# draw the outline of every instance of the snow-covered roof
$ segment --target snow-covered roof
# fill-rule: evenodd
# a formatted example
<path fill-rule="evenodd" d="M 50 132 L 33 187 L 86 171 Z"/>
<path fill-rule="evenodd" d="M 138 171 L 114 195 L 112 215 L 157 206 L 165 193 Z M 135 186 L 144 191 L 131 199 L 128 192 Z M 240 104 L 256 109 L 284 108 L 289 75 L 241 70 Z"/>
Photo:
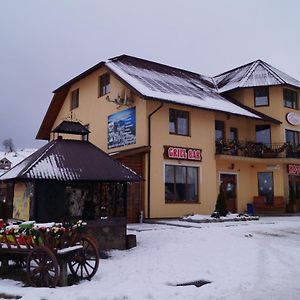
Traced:
<path fill-rule="evenodd" d="M 23 149 L 20 149 L 13 152 L 8 152 L 0 151 L 0 159 L 5 158 L 9 160 L 12 164 L 12 166 L 16 165 L 17 164 L 30 155 L 36 151 L 38 149 L 34 149 L 27 148 Z"/>
<path fill-rule="evenodd" d="M 99 63 L 70 80 L 55 90 L 53 98 L 37 134 L 37 139 L 42 139 L 49 140 L 51 130 L 68 93 L 69 88 L 75 83 L 101 68 L 105 67 L 130 89 L 146 99 L 150 99 L 207 109 L 259 119 L 270 120 L 267 116 L 255 110 L 241 104 L 237 101 L 233 101 L 222 93 L 237 88 L 251 87 L 269 85 L 289 85 L 300 88 L 300 82 L 283 72 L 260 60 L 236 68 L 214 77 L 206 76 L 154 62 L 126 55 L 122 55 Z M 280 122 L 273 119 L 276 123 Z"/>
<path fill-rule="evenodd" d="M 300 82 L 292 77 L 281 71 L 261 60 L 257 60 L 247 64 L 213 77 L 219 93 L 225 92 L 233 89 L 240 88 L 252 87 L 261 86 L 284 85 L 289 85 L 294 86 L 300 88 Z"/>
<path fill-rule="evenodd" d="M 9 152 L 7 153 L 3 151 L 0 151 L 0 160 L 2 160 L 4 158 L 8 160 L 11 164 L 11 167 L 13 167 L 29 156 L 37 150 L 38 149 L 34 149 L 27 148 L 23 149 L 20 149 L 13 152 Z M 0 169 L 0 175 L 6 172 L 7 170 Z"/>
<path fill-rule="evenodd" d="M 25 159 L 0 177 L 0 180 L 19 179 L 41 179 L 65 181 L 75 181 L 79 180 L 98 181 L 139 181 L 142 179 L 132 171 L 110 157 L 104 152 L 89 142 L 73 140 L 67 140 L 57 139 L 47 144 Z"/>
<path fill-rule="evenodd" d="M 233 103 L 221 95 L 217 93 L 213 80 L 209 77 L 159 64 L 127 56 L 123 56 L 107 61 L 105 66 L 137 91 L 144 97 L 162 100 L 179 104 L 202 108 L 255 118 L 261 119 L 260 116 L 252 112 Z"/>

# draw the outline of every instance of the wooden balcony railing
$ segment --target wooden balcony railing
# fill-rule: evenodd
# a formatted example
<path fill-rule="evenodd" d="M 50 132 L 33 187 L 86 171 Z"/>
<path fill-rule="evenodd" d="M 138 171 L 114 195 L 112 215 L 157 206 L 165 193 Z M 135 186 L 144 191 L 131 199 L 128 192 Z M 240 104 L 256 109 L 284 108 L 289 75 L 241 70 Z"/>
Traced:
<path fill-rule="evenodd" d="M 266 158 L 287 157 L 300 158 L 300 143 L 298 146 L 294 146 L 288 143 L 274 143 L 270 144 L 258 143 L 250 141 L 227 140 L 223 139 L 218 139 L 220 140 L 216 140 L 216 154 L 230 155 L 260 158 Z"/>

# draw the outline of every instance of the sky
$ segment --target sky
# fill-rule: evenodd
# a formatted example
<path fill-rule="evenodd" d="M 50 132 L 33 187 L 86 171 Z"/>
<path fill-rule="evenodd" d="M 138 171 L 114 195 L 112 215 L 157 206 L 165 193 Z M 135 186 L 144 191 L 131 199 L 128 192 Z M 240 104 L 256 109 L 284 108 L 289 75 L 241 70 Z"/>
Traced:
<path fill-rule="evenodd" d="M 300 0 L 253 0 L 249 1 L 233 0 L 153 0 L 149 1 L 135 0 L 43 0 L 28 0 L 24 1 L 10 0 L 0 0 L 0 150 L 4 139 L 12 138 L 16 148 L 37 148 L 43 145 L 46 141 L 36 141 L 35 137 L 49 105 L 53 95 L 52 91 L 80 73 L 101 61 L 123 54 L 131 55 L 196 72 L 204 75 L 213 76 L 230 69 L 257 59 L 262 59 L 275 67 L 300 80 L 300 25 L 299 20 Z"/>

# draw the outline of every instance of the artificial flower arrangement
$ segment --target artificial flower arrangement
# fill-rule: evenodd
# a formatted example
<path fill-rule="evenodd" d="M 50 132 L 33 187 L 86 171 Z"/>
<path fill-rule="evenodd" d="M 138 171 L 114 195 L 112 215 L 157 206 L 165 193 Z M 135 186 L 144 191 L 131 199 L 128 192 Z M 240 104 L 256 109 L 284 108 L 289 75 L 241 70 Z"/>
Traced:
<path fill-rule="evenodd" d="M 53 222 L 49 223 L 36 223 L 35 221 L 31 221 L 23 222 L 19 224 L 6 224 L 0 219 L 0 242 L 3 243 L 13 245 L 25 245 L 29 247 L 32 247 L 36 245 L 46 245 L 50 246 L 54 248 L 62 248 L 71 240 L 74 233 L 80 231 L 87 224 L 81 220 L 74 223 L 64 222 L 66 223 L 57 223 Z"/>

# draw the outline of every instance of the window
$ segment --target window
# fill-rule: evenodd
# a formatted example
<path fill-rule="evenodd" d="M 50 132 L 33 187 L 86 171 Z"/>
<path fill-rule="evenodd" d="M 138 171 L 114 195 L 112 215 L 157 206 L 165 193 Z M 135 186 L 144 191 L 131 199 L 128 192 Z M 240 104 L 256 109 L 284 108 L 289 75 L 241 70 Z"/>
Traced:
<path fill-rule="evenodd" d="M 166 202 L 198 202 L 198 167 L 179 166 L 171 165 L 165 165 L 165 198 Z"/>
<path fill-rule="evenodd" d="M 273 202 L 273 189 L 274 191 L 273 184 L 273 173 L 271 172 L 259 172 L 258 175 L 258 192 L 259 196 L 261 196 L 265 197 L 267 205 L 268 204 L 272 204 Z"/>
<path fill-rule="evenodd" d="M 259 143 L 267 144 L 271 144 L 271 132 L 270 125 L 257 125 L 256 128 L 256 142 Z"/>
<path fill-rule="evenodd" d="M 220 140 L 225 138 L 225 123 L 222 121 L 220 121 L 216 120 L 215 123 L 215 138 L 216 140 Z"/>
<path fill-rule="evenodd" d="M 79 105 L 79 89 L 75 89 L 77 90 L 73 90 L 71 93 L 71 105 L 70 109 L 72 110 L 78 107 Z"/>
<path fill-rule="evenodd" d="M 170 109 L 169 114 L 169 133 L 173 134 L 184 135 L 189 135 L 189 112 L 180 110 Z"/>
<path fill-rule="evenodd" d="M 290 144 L 292 146 L 296 146 L 294 147 L 298 146 L 299 142 L 299 132 L 290 130 L 285 130 L 286 140 L 286 142 Z"/>
<path fill-rule="evenodd" d="M 111 91 L 110 80 L 110 75 L 107 73 L 99 77 L 99 89 L 98 96 L 100 97 L 107 94 Z"/>
<path fill-rule="evenodd" d="M 294 109 L 298 109 L 298 101 L 297 92 L 292 90 L 287 89 L 283 89 L 284 106 L 290 108 Z"/>
<path fill-rule="evenodd" d="M 268 106 L 269 104 L 269 88 L 264 86 L 260 86 L 262 87 L 256 87 L 254 88 L 254 92 L 255 106 Z"/>

